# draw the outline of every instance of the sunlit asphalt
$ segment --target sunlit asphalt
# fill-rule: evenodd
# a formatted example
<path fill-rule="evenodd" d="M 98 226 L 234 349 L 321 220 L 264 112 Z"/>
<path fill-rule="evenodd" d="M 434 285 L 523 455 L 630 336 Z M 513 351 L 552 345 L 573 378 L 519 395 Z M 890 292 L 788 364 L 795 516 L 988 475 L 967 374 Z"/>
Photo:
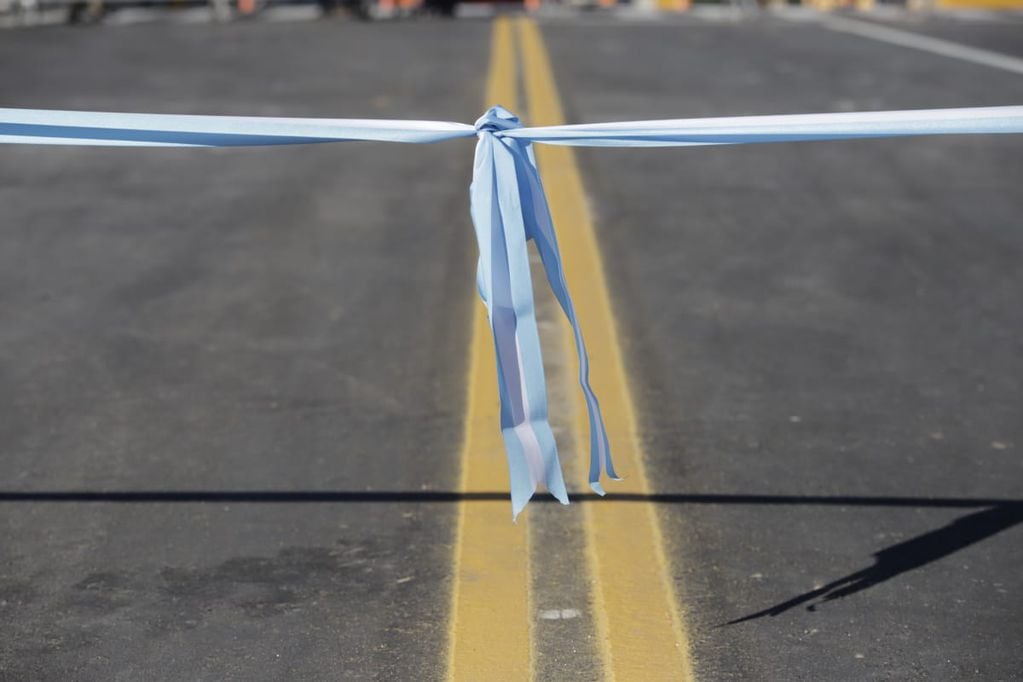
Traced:
<path fill-rule="evenodd" d="M 366 144 L 247 150 L 122 150 L 4 147 L 0 154 L 0 679 L 434 679 L 444 675 L 459 451 L 462 439 L 475 255 L 467 209 L 470 142 L 418 147 Z M 580 152 L 579 159 L 595 219 L 667 544 L 699 680 L 1010 679 L 1018 675 L 1023 616 L 1023 464 L 1023 307 L 1023 138 L 956 138 L 796 144 L 733 148 Z M 480 112 L 491 36 L 488 19 L 454 21 L 169 23 L 13 29 L 0 34 L 2 106 L 192 113 L 444 119 L 471 122 Z M 1023 104 L 1023 76 L 835 30 L 804 18 L 669 18 L 659 21 L 590 13 L 540 19 L 567 116 L 573 122 L 748 114 Z M 883 16 L 875 23 L 1023 58 L 1016 18 L 971 21 Z M 546 673 L 594 667 L 566 652 Z"/>

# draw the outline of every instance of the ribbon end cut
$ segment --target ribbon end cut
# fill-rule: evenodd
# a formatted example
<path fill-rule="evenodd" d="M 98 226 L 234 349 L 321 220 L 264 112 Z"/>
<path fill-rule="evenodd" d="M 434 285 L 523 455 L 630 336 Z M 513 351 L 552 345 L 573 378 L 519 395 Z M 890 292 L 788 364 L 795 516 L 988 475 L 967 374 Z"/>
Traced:
<path fill-rule="evenodd" d="M 522 512 L 532 497 L 532 492 L 524 499 L 517 498 L 513 493 L 512 498 L 512 522 L 516 524 L 518 515 Z"/>
<path fill-rule="evenodd" d="M 512 521 L 516 522 L 518 516 L 536 493 L 537 488 L 525 493 L 518 493 L 513 485 L 512 496 Z M 570 505 L 570 499 L 564 484 L 559 478 L 549 483 L 546 490 L 561 504 L 566 506 Z M 600 494 L 604 494 L 601 489 Z M 597 485 L 599 489 L 599 483 Z"/>
<path fill-rule="evenodd" d="M 555 497 L 561 504 L 566 506 L 570 504 L 570 501 L 566 490 L 562 487 L 559 491 L 550 491 L 553 497 Z"/>
<path fill-rule="evenodd" d="M 599 481 L 591 481 L 590 484 L 591 489 L 597 494 L 602 497 L 606 495 L 606 493 Z M 614 480 L 619 480 L 618 478 Z"/>

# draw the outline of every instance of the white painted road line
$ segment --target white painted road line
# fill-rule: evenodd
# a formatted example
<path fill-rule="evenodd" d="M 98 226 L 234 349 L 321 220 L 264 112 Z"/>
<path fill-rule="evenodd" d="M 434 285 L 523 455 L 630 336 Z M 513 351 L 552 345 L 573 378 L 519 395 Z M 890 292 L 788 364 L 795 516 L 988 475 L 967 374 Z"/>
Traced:
<path fill-rule="evenodd" d="M 1004 70 L 1023 75 L 1023 59 L 987 50 L 967 46 L 957 43 L 878 25 L 873 23 L 842 17 L 829 17 L 821 23 L 831 30 L 857 35 L 879 41 L 911 48 Z"/>

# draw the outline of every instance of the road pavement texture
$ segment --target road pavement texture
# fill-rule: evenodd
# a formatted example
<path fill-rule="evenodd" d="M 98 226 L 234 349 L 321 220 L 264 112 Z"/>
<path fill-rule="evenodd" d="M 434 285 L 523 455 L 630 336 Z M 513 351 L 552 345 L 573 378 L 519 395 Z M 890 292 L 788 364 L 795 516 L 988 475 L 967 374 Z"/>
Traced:
<path fill-rule="evenodd" d="M 1023 661 L 1014 643 L 1023 632 L 1023 541 L 1021 378 L 1023 215 L 1023 139 L 961 138 L 823 143 L 684 150 L 584 151 L 582 157 L 621 325 L 644 437 L 673 548 L 698 674 L 707 679 L 1014 679 Z M 572 121 L 648 118 L 1009 104 L 1023 101 L 1023 78 L 1017 75 L 806 25 L 762 24 L 575 28 L 560 24 L 544 30 Z"/>
<path fill-rule="evenodd" d="M 124 504 L 47 504 L 24 500 L 2 505 L 0 552 L 0 678 L 12 680 L 120 679 L 213 680 L 380 678 L 415 679 L 420 669 L 437 670 L 445 647 L 452 504 L 376 503 L 372 495 L 346 502 L 345 492 L 453 490 L 457 480 L 474 256 L 466 197 L 472 143 L 434 146 L 366 144 L 239 150 L 114 150 L 8 147 L 1 150 L 4 241 L 2 253 L 2 477 L 5 490 L 168 491 L 170 499 Z M 0 49 L 7 64 L 0 86 L 4 102 L 23 106 L 142 111 L 472 120 L 480 108 L 490 28 L 483 24 L 422 25 L 250 24 L 216 26 L 147 25 L 95 31 L 57 28 L 5 33 Z M 262 491 L 286 491 L 293 503 L 258 503 Z M 175 501 L 174 491 L 206 492 L 201 502 Z M 329 504 L 312 493 L 336 492 Z"/>
<path fill-rule="evenodd" d="M 1023 13 L 996 12 L 967 14 L 964 18 L 961 13 L 941 14 L 903 12 L 874 15 L 867 13 L 853 15 L 859 19 L 933 38 L 950 41 L 960 45 L 984 49 L 1023 58 Z"/>
<path fill-rule="evenodd" d="M 459 464 L 470 344 L 474 250 L 466 207 L 470 143 L 421 147 L 369 144 L 258 150 L 116 150 L 14 147 L 0 149 L 4 249 L 0 250 L 0 481 L 0 679 L 437 679 L 446 673 Z M 969 137 L 662 150 L 584 150 L 578 155 L 599 236 L 654 493 L 698 679 L 1013 679 L 1023 663 L 1016 645 L 1023 630 L 1021 331 L 1023 139 Z M 0 87 L 3 105 L 166 112 L 474 119 L 482 108 L 492 25 L 465 23 L 154 25 L 79 30 L 57 27 L 4 33 Z M 1013 73 L 786 20 L 633 22 L 550 20 L 541 27 L 569 121 L 1023 103 L 1023 79 Z M 575 535 L 588 500 L 573 507 L 533 504 L 520 524 L 532 524 L 535 670 L 539 679 L 593 679 L 599 675 L 600 606 L 587 599 Z M 1005 38 L 971 24 L 964 44 L 996 50 Z M 554 366 L 553 395 L 567 393 Z"/>

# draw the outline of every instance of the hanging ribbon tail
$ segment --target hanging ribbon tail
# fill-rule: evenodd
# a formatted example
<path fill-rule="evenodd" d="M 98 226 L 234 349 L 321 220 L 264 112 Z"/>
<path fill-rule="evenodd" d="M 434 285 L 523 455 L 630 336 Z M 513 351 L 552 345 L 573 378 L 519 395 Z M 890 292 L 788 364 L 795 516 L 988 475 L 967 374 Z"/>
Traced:
<path fill-rule="evenodd" d="M 604 472 L 614 480 L 621 480 L 614 470 L 609 443 L 599 403 L 589 381 L 589 360 L 581 328 L 577 318 L 569 291 L 550 211 L 531 145 L 527 144 L 519 167 L 519 184 L 529 190 L 523 194 L 523 209 L 527 238 L 533 240 L 541 257 L 549 285 L 553 292 L 572 328 L 578 360 L 579 375 L 578 380 L 585 398 L 588 415 L 590 438 L 590 456 L 589 483 L 592 490 L 603 497 L 605 493 L 599 481 Z"/>
<path fill-rule="evenodd" d="M 471 192 L 472 215 L 481 254 L 477 273 L 480 295 L 487 306 L 497 354 L 502 426 L 511 476 L 513 511 L 516 516 L 542 482 L 563 504 L 568 501 L 555 444 L 548 420 L 546 390 L 530 273 L 527 242 L 532 239 L 540 255 L 548 283 L 572 327 L 579 364 L 579 377 L 589 416 L 591 461 L 589 479 L 592 489 L 603 496 L 600 477 L 603 472 L 616 479 L 607 436 L 598 401 L 589 382 L 589 358 L 568 288 L 548 204 L 529 141 L 504 137 L 503 132 L 520 127 L 517 117 L 501 107 L 494 107 L 476 123 L 479 133 Z"/>
<path fill-rule="evenodd" d="M 530 187 L 520 182 L 520 169 L 524 152 L 521 142 L 500 139 L 494 133 L 520 125 L 518 119 L 508 111 L 495 106 L 475 124 L 479 134 L 470 189 L 471 213 L 479 247 L 478 286 L 488 312 L 496 353 L 502 431 L 510 473 L 513 516 L 517 516 L 541 484 L 564 505 L 568 500 L 555 442 L 548 418 L 547 397 L 539 335 L 537 328 L 528 254 L 523 198 L 528 196 Z"/>

